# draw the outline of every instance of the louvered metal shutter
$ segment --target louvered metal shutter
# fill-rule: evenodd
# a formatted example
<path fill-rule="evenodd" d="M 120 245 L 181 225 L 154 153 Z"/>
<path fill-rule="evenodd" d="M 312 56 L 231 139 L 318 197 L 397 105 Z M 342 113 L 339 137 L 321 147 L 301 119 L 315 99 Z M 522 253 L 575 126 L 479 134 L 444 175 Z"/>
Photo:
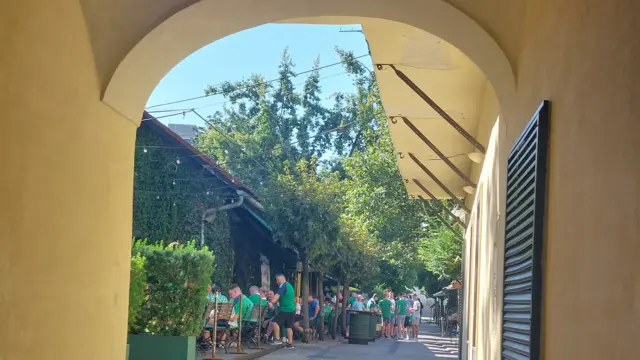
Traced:
<path fill-rule="evenodd" d="M 545 198 L 549 115 L 549 103 L 545 100 L 516 142 L 507 159 L 507 180 L 504 285 L 503 324 L 502 325 L 502 359 L 539 359 L 540 351 L 540 317 L 541 299 L 543 227 Z"/>

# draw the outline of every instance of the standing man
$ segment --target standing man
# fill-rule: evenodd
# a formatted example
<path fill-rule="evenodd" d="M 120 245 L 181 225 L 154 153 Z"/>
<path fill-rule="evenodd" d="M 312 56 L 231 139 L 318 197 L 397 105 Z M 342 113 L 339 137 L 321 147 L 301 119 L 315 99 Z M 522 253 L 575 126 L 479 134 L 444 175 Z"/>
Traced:
<path fill-rule="evenodd" d="M 396 311 L 396 301 L 394 295 L 394 293 L 390 291 L 389 294 L 389 299 L 392 304 L 391 325 L 391 337 L 397 337 L 397 330 Z"/>
<path fill-rule="evenodd" d="M 287 343 L 286 348 L 293 349 L 293 326 L 295 322 L 295 313 L 296 309 L 295 298 L 295 294 L 293 286 L 288 282 L 283 274 L 276 274 L 276 281 L 279 287 L 271 302 L 274 304 L 278 303 L 279 307 L 279 311 L 275 318 L 275 322 L 273 323 L 274 335 L 274 344 L 282 344 L 281 338 L 281 328 L 285 328 L 286 330 L 288 342 Z"/>
<path fill-rule="evenodd" d="M 350 312 L 349 312 L 352 308 L 353 304 L 357 301 L 357 293 L 355 292 L 351 292 L 351 296 L 348 300 L 348 304 L 346 310 L 347 311 L 346 316 L 346 336 L 348 339 L 350 332 Z"/>
<path fill-rule="evenodd" d="M 413 316 L 411 325 L 412 331 L 412 338 L 416 341 L 418 340 L 420 320 L 421 318 L 421 308 L 420 303 L 418 300 L 417 295 L 413 294 L 413 299 L 412 316 Z"/>
<path fill-rule="evenodd" d="M 393 326 L 391 316 L 393 309 L 392 304 L 389 298 L 390 294 L 388 292 L 384 294 L 384 299 L 382 299 L 378 305 L 379 305 L 382 315 L 383 320 L 383 324 L 382 335 L 386 338 L 392 336 L 393 330 Z"/>
<path fill-rule="evenodd" d="M 408 341 L 408 335 L 405 328 L 405 320 L 408 313 L 408 306 L 407 301 L 404 295 L 401 295 L 399 300 L 396 303 L 396 321 L 398 328 L 398 338 L 401 339 L 406 338 Z"/>
<path fill-rule="evenodd" d="M 375 311 L 376 310 L 378 306 L 377 301 L 378 301 L 378 297 L 377 294 L 374 294 L 367 304 L 367 310 L 371 311 Z"/>

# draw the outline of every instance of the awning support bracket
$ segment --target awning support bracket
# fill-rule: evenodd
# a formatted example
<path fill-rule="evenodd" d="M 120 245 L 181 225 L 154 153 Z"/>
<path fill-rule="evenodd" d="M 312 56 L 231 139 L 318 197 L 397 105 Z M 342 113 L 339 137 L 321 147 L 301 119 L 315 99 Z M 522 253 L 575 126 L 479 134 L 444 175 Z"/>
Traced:
<path fill-rule="evenodd" d="M 446 156 L 408 119 L 406 117 L 400 116 L 408 127 L 428 146 L 458 175 L 470 186 L 476 189 L 477 185 L 450 160 Z"/>
<path fill-rule="evenodd" d="M 472 213 L 465 204 L 441 181 L 436 177 L 434 173 L 429 170 L 414 154 L 408 152 L 408 155 L 427 175 L 447 193 L 451 198 L 454 201 L 468 214 Z M 418 180 L 414 180 L 415 183 Z"/>
<path fill-rule="evenodd" d="M 413 178 L 413 182 L 424 192 L 436 203 L 438 208 L 442 211 L 448 212 L 453 218 L 456 223 L 457 223 L 464 228 L 466 228 L 466 224 L 457 216 L 450 210 L 445 207 L 419 180 Z"/>
<path fill-rule="evenodd" d="M 456 130 L 464 137 L 478 150 L 483 154 L 487 154 L 483 145 L 481 144 L 461 126 L 445 111 L 421 89 L 402 71 L 397 69 L 395 65 L 391 64 L 377 64 L 376 66 L 378 70 L 384 70 L 384 67 L 387 66 L 394 70 L 395 74 L 423 100 Z"/>
<path fill-rule="evenodd" d="M 461 234 L 447 221 L 443 218 L 441 214 L 434 209 L 428 202 L 427 200 L 422 197 L 422 195 L 417 195 L 420 200 L 424 201 L 424 205 L 431 210 L 431 213 L 437 217 L 459 240 L 464 241 L 464 240 Z"/>

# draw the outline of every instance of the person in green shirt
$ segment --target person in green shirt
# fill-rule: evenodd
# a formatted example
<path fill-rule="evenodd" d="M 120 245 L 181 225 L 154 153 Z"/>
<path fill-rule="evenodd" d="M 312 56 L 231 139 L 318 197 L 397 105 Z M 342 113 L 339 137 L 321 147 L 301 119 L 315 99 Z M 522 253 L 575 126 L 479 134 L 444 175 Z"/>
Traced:
<path fill-rule="evenodd" d="M 398 338 L 407 338 L 408 340 L 408 335 L 406 334 L 405 323 L 406 316 L 408 315 L 408 303 L 405 296 L 401 295 L 400 299 L 396 303 L 396 322 L 398 325 Z"/>
<path fill-rule="evenodd" d="M 267 306 L 267 300 L 262 298 L 262 296 L 258 287 L 257 286 L 254 286 L 250 287 L 249 292 L 250 293 L 249 298 L 255 306 L 258 306 L 261 302 L 262 304 L 262 309 L 265 309 Z"/>
<path fill-rule="evenodd" d="M 293 326 L 295 322 L 295 313 L 296 309 L 295 296 L 295 291 L 292 285 L 288 282 L 283 274 L 276 274 L 276 281 L 279 287 L 271 302 L 274 304 L 279 303 L 279 311 L 275 318 L 275 322 L 273 323 L 274 331 L 274 344 L 282 344 L 281 339 L 280 341 L 281 328 L 286 328 L 288 342 L 285 348 L 293 349 Z"/>
<path fill-rule="evenodd" d="M 393 305 L 389 298 L 391 294 L 385 293 L 384 297 L 378 305 L 381 311 L 383 320 L 383 328 L 382 335 L 386 338 L 392 336 L 393 330 L 393 325 L 391 316 L 393 312 Z"/>
<path fill-rule="evenodd" d="M 329 325 L 329 323 L 333 309 L 333 308 L 331 305 L 330 301 L 325 300 L 324 311 L 324 321 L 326 325 Z"/>
<path fill-rule="evenodd" d="M 258 309 L 261 305 L 262 314 L 264 315 L 267 309 L 267 300 L 262 298 L 262 295 L 259 288 L 256 286 L 251 286 L 249 290 L 249 298 L 253 304 L 254 308 Z M 257 322 L 261 320 L 256 316 L 255 318 L 251 318 L 251 322 Z M 257 310 L 255 314 L 258 314 Z"/>
<path fill-rule="evenodd" d="M 348 301 L 348 304 L 351 305 L 355 302 L 357 301 L 357 295 L 359 295 L 355 292 L 352 292 L 350 297 Z"/>
<path fill-rule="evenodd" d="M 230 325 L 234 323 L 238 324 L 234 327 L 239 327 L 239 318 L 242 314 L 242 321 L 250 321 L 253 304 L 251 300 L 246 296 L 242 292 L 239 286 L 234 284 L 229 287 L 229 296 L 232 300 L 234 304 L 232 314 L 229 320 Z"/>

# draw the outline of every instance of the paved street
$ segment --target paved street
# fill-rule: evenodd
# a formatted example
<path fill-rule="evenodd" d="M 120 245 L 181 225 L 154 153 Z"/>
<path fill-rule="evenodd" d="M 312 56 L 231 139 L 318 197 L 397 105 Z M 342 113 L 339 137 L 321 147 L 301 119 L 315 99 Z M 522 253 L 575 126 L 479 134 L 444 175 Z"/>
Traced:
<path fill-rule="evenodd" d="M 296 348 L 292 350 L 281 349 L 265 356 L 260 359 L 267 360 L 353 360 L 363 359 L 370 360 L 396 358 L 405 360 L 412 359 L 430 360 L 435 359 L 457 359 L 457 339 L 439 337 L 439 329 L 434 325 L 422 324 L 421 329 L 422 333 L 418 342 L 410 342 L 387 339 L 378 339 L 373 343 L 365 346 L 361 345 L 350 345 L 344 340 L 331 340 L 323 342 L 315 342 L 311 344 L 295 344 Z"/>

